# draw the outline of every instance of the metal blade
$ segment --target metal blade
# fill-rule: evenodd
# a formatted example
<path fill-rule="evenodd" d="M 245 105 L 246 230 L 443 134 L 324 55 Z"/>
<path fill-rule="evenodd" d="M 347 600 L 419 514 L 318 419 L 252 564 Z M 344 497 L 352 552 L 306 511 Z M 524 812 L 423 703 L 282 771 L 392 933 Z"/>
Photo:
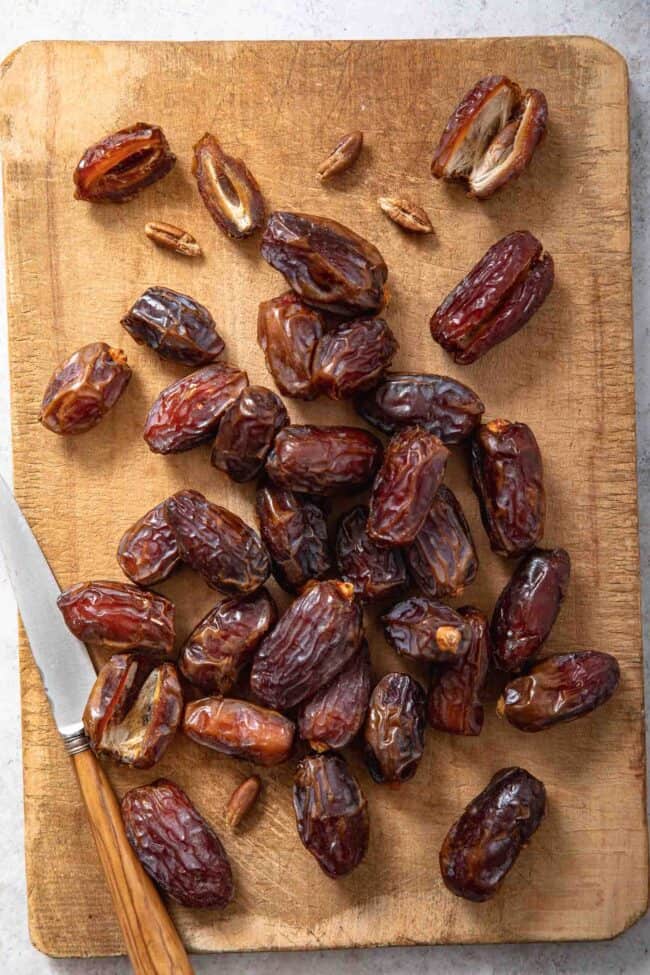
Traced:
<path fill-rule="evenodd" d="M 83 728 L 81 718 L 87 698 L 96 676 L 94 668 L 85 646 L 69 631 L 57 606 L 60 589 L 52 571 L 30 527 L 6 482 L 0 475 L 0 549 L 4 555 L 7 571 L 30 644 L 59 732 L 65 736 L 77 733 Z"/>

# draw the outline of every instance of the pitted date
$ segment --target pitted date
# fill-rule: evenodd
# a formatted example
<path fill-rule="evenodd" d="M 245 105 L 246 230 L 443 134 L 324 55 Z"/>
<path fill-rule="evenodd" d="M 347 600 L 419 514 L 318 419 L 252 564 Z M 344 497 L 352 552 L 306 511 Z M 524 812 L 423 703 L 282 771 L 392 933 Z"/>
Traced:
<path fill-rule="evenodd" d="M 172 602 L 161 595 L 127 584 L 109 581 L 93 581 L 79 583 L 62 592 L 57 601 L 58 606 L 68 627 L 75 636 L 87 644 L 113 653 L 131 650 L 149 651 L 154 654 L 168 656 L 173 652 L 175 608 Z"/>
<path fill-rule="evenodd" d="M 359 490 L 371 481 L 381 460 L 382 446 L 375 436 L 360 428 L 344 426 L 298 426 L 290 425 L 281 430 L 267 459 L 266 470 L 269 477 L 275 484 L 300 493 L 323 495 Z"/>
<path fill-rule="evenodd" d="M 161 890 L 182 905 L 197 908 L 225 908 L 233 897 L 233 877 L 228 857 L 217 835 L 195 808 L 183 790 L 169 780 L 159 779 L 153 783 L 132 789 L 122 799 L 121 810 L 128 839 L 142 865 Z"/>
<path fill-rule="evenodd" d="M 467 386 L 450 377 L 432 374 L 412 373 L 388 373 L 376 387 L 355 400 L 355 409 L 365 420 L 385 433 L 391 435 L 406 427 L 415 425 L 438 437 L 446 445 L 460 443 L 469 436 L 480 422 L 485 407 L 477 395 Z"/>
<path fill-rule="evenodd" d="M 373 486 L 368 522 L 368 536 L 379 545 L 390 546 L 409 545 L 415 538 L 423 524 L 444 474 L 449 452 L 437 437 L 418 427 L 410 427 L 399 432 L 392 438 Z"/>
<path fill-rule="evenodd" d="M 175 666 L 171 663 L 155 664 L 141 655 L 129 654 L 115 654 L 100 669 L 83 714 L 83 725 L 95 754 L 109 757 L 121 763 L 143 769 L 150 768 L 159 761 L 169 745 L 180 723 L 183 707 L 183 697 Z"/>
<path fill-rule="evenodd" d="M 270 215 L 262 240 L 261 251 L 262 257 L 285 277 L 290 287 L 308 304 L 346 316 L 361 316 L 378 312 L 386 304 L 386 289 L 387 267 L 381 255 L 375 246 L 343 225 L 327 218 L 286 211 L 276 211 Z"/>
<path fill-rule="evenodd" d="M 195 146 L 192 168 L 203 203 L 218 227 L 230 238 L 239 239 L 249 237 L 263 225 L 265 213 L 264 201 L 257 182 L 243 161 L 225 153 L 214 135 L 206 133 Z"/>
<path fill-rule="evenodd" d="M 557 723 L 575 720 L 587 714 L 608 701 L 618 686 L 621 673 L 617 660 L 609 654 L 595 651 L 580 651 L 552 655 L 534 665 L 527 674 L 517 677 L 507 684 L 497 707 L 497 712 L 522 732 L 539 732 Z"/>
<path fill-rule="evenodd" d="M 350 872 L 361 862 L 367 851 L 369 836 L 369 820 L 366 799 L 357 781 L 342 758 L 334 754 L 308 756 L 298 765 L 294 781 L 293 802 L 299 836 L 306 849 L 315 857 L 325 874 L 334 879 Z"/>
<path fill-rule="evenodd" d="M 472 475 L 474 487 L 479 500 L 482 520 L 493 551 L 506 557 L 514 557 L 526 552 L 539 543 L 544 531 L 546 504 L 541 453 L 533 432 L 526 424 L 499 419 L 483 425 L 477 430 L 472 441 Z"/>
<path fill-rule="evenodd" d="M 396 605 L 382 617 L 385 637 L 390 646 L 400 655 L 413 660 L 438 663 L 455 663 L 463 657 L 469 648 L 472 636 L 471 624 L 460 613 L 445 604 L 421 597 L 412 597 Z"/>
<path fill-rule="evenodd" d="M 434 673 L 427 703 L 427 712 L 430 725 L 437 730 L 465 736 L 478 736 L 481 732 L 484 720 L 484 709 L 481 700 L 481 694 L 486 680 L 490 657 L 487 619 L 481 611 L 472 607 L 464 607 L 459 612 L 471 628 L 470 644 L 465 654 L 456 662 L 440 668 Z"/>
<path fill-rule="evenodd" d="M 278 432 L 289 423 L 289 417 L 284 405 L 277 395 L 270 390 L 259 386 L 249 386 L 243 390 L 235 401 L 223 412 L 211 455 L 211 462 L 214 467 L 225 472 L 236 482 L 252 481 L 262 470 L 267 455 Z"/>
<path fill-rule="evenodd" d="M 189 636 L 180 653 L 179 668 L 188 681 L 206 691 L 226 695 L 233 689 L 244 666 L 249 662 L 264 636 L 270 631 L 277 621 L 277 607 L 265 588 L 249 596 L 227 598 L 207 614 Z"/>
<path fill-rule="evenodd" d="M 309 581 L 321 579 L 328 574 L 332 567 L 328 538 L 326 517 L 321 507 L 306 498 L 296 495 L 292 491 L 269 483 L 258 490 L 256 500 L 256 511 L 260 526 L 261 537 L 270 554 L 273 575 L 281 587 L 291 593 L 299 593 Z"/>
<path fill-rule="evenodd" d="M 190 738 L 199 744 L 227 755 L 270 767 L 286 761 L 291 753 L 295 731 L 295 724 L 279 712 L 267 709 L 247 701 L 221 697 L 210 697 L 186 704 L 182 730 Z"/>
<path fill-rule="evenodd" d="M 288 291 L 277 297 L 259 305 L 257 332 L 258 343 L 264 353 L 267 367 L 281 393 L 289 397 L 311 400 L 318 396 L 319 390 L 315 387 L 312 376 L 314 355 L 319 340 L 324 333 L 325 327 L 322 314 L 307 305 L 292 291 Z"/>
<path fill-rule="evenodd" d="M 383 318 L 371 318 L 346 323 L 322 336 L 317 345 L 313 361 L 312 380 L 317 389 L 333 399 L 346 399 L 373 387 L 379 381 L 391 362 L 399 347 L 392 331 Z"/>
<path fill-rule="evenodd" d="M 520 564 L 499 597 L 494 610 L 491 623 L 491 639 L 493 660 L 500 669 L 507 672 L 517 672 L 529 661 L 535 657 L 550 633 L 561 607 L 568 585 L 570 574 L 570 557 L 564 549 L 545 550 L 537 549 L 529 553 Z"/>
<path fill-rule="evenodd" d="M 186 451 L 214 437 L 224 412 L 248 385 L 248 377 L 244 371 L 224 363 L 215 363 L 197 370 L 173 383 L 161 392 L 151 408 L 145 422 L 144 439 L 152 452 L 164 454 Z"/>
<path fill-rule="evenodd" d="M 94 427 L 112 408 L 124 391 L 132 374 L 123 350 L 110 348 L 104 341 L 85 345 L 57 367 L 50 380 L 45 391 L 38 419 L 46 429 L 61 435 L 73 435 L 82 433 Z"/>
<path fill-rule="evenodd" d="M 425 596 L 435 599 L 445 596 L 457 596 L 475 579 L 478 569 L 478 558 L 469 527 L 461 507 L 453 492 L 442 484 L 438 489 L 424 522 L 414 541 L 405 551 L 405 555 L 409 571 L 414 581 Z"/>
<path fill-rule="evenodd" d="M 135 583 L 142 586 L 148 586 L 162 581 L 168 577 L 180 563 L 180 558 L 176 538 L 165 517 L 165 500 L 146 513 L 125 532 L 119 544 L 117 552 L 117 560 L 124 573 Z"/>
<path fill-rule="evenodd" d="M 370 660 L 367 643 L 364 639 L 359 650 L 347 665 L 330 684 L 302 705 L 298 717 L 298 728 L 300 737 L 308 742 L 314 751 L 324 751 L 343 748 L 352 741 L 362 727 L 368 707 L 371 685 Z"/>
<path fill-rule="evenodd" d="M 165 516 L 176 537 L 181 559 L 193 569 L 202 575 L 211 587 L 227 592 L 240 593 L 250 593 L 262 586 L 271 571 L 268 554 L 257 533 L 238 516 L 227 509 L 208 501 L 201 493 L 191 490 L 182 490 L 165 501 Z"/>
<path fill-rule="evenodd" d="M 179 361 L 188 365 L 203 366 L 214 362 L 224 351 L 225 343 L 217 331 L 216 324 L 209 310 L 189 296 L 165 287 L 155 286 L 147 289 L 136 301 L 121 321 L 122 325 L 138 344 L 145 344 L 152 348 L 161 358 Z"/>
<path fill-rule="evenodd" d="M 367 532 L 368 508 L 364 506 L 358 506 L 342 516 L 339 523 L 336 541 L 337 564 L 341 578 L 353 585 L 356 597 L 364 604 L 393 597 L 400 593 L 408 584 L 408 576 L 402 552 L 396 548 L 382 548 L 371 540 Z"/>
<path fill-rule="evenodd" d="M 139 122 L 134 125 L 111 134 L 86 149 L 74 172 L 75 199 L 91 202 L 124 202 L 130 200 L 142 189 L 166 176 L 174 166 L 176 159 L 161 128 L 147 123 Z"/>
<path fill-rule="evenodd" d="M 543 783 L 523 768 L 512 767 L 499 770 L 493 777 L 488 785 L 468 806 L 446 836 L 439 854 L 441 874 L 446 887 L 455 895 L 477 902 L 486 901 L 496 893 L 521 851 L 543 820 L 546 810 L 546 792 Z"/>
<path fill-rule="evenodd" d="M 353 586 L 336 580 L 312 583 L 290 606 L 274 629 L 262 642 L 253 661 L 250 682 L 253 693 L 267 706 L 285 709 L 290 708 L 313 696 L 322 688 L 328 685 L 348 663 L 358 649 L 362 638 L 362 612 L 354 599 Z"/>
<path fill-rule="evenodd" d="M 382 678 L 372 691 L 364 730 L 365 758 L 371 776 L 377 782 L 399 784 L 412 778 L 417 770 L 424 748 L 426 697 L 424 690 L 418 681 L 403 673 L 389 673 Z"/>

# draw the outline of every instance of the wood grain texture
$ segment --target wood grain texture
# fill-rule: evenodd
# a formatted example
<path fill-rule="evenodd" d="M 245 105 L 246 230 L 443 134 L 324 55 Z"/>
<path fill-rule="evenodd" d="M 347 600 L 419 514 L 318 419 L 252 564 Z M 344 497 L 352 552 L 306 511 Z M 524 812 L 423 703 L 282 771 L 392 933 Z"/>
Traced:
<path fill-rule="evenodd" d="M 449 373 L 469 382 L 486 401 L 488 417 L 502 416 L 530 423 L 544 452 L 549 505 L 545 542 L 568 548 L 575 566 L 568 597 L 548 649 L 598 648 L 616 653 L 624 674 L 619 692 L 607 707 L 581 722 L 529 737 L 498 721 L 491 705 L 482 737 L 463 740 L 432 733 L 415 780 L 398 792 L 375 786 L 352 755 L 368 796 L 372 822 L 369 856 L 362 866 L 337 884 L 327 880 L 298 842 L 291 805 L 291 767 L 263 770 L 263 798 L 236 836 L 224 829 L 226 799 L 250 769 L 179 738 L 153 774 L 106 767 L 118 794 L 161 773 L 178 781 L 223 838 L 234 865 L 237 897 L 224 914 L 171 908 L 186 945 L 196 951 L 361 945 L 608 938 L 623 930 L 646 910 L 648 891 L 642 667 L 639 603 L 629 214 L 627 84 L 626 64 L 613 49 L 587 38 L 531 38 L 430 42 L 125 44 L 37 43 L 21 49 L 4 65 L 0 91 L 0 135 L 4 169 L 16 493 L 63 586 L 84 578 L 121 577 L 113 554 L 122 531 L 144 511 L 173 490 L 189 485 L 252 519 L 253 487 L 236 487 L 209 466 L 207 447 L 167 459 L 149 453 L 141 437 L 144 416 L 159 390 L 183 372 L 134 344 L 118 325 L 120 317 L 146 285 L 162 284 L 188 292 L 212 309 L 227 342 L 227 358 L 247 368 L 252 382 L 270 383 L 255 337 L 257 304 L 285 289 L 282 279 L 258 257 L 258 240 L 230 243 L 219 232 L 198 199 L 190 173 L 191 145 L 207 128 L 249 163 L 272 207 L 292 206 L 341 220 L 379 245 L 390 269 L 390 322 L 401 343 L 396 366 Z M 25 640 L 21 639 L 28 889 L 31 936 L 41 949 L 60 955 L 117 954 L 123 947 L 71 770 L 56 735 Z M 497 70 L 545 91 L 550 105 L 550 132 L 528 175 L 483 205 L 429 178 L 431 148 L 459 96 L 479 77 Z M 428 317 L 444 295 L 498 237 L 523 226 L 536 233 L 556 259 L 556 287 L 543 308 L 523 331 L 471 367 L 456 367 L 429 338 Z M 443 889 L 436 854 L 450 823 L 499 767 L 521 763 L 546 783 L 549 815 L 493 903 L 462 903 Z M 68 442 L 49 434 L 36 423 L 41 394 L 55 363 L 81 344 L 99 338 L 125 347 L 136 374 L 122 401 L 94 432 Z M 162 124 L 180 161 L 171 175 L 127 205 L 102 207 L 73 202 L 71 173 L 83 149 L 100 136 L 139 119 Z M 479 546 L 482 571 L 463 599 L 490 610 L 509 570 L 486 546 L 462 451 L 456 451 L 448 479 L 462 500 Z M 427 208 L 437 232 L 432 239 L 409 238 L 381 214 L 375 201 L 381 195 L 404 195 Z M 315 180 L 315 169 L 342 133 L 362 127 L 368 144 L 356 168 L 326 186 Z M 216 598 L 185 570 L 160 588 L 177 601 L 181 639 Z M 154 248 L 142 231 L 150 219 L 167 220 L 193 232 L 208 256 L 190 262 Z M 289 403 L 292 416 L 323 422 L 355 420 L 346 406 Z M 397 665 L 372 620 L 368 632 L 377 675 Z"/>

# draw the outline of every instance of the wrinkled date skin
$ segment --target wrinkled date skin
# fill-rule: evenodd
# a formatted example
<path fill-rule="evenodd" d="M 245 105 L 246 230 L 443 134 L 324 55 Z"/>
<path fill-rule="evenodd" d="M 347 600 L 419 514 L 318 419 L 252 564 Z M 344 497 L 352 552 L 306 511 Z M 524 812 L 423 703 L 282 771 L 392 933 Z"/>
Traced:
<path fill-rule="evenodd" d="M 399 784 L 412 778 L 417 770 L 424 748 L 426 696 L 420 683 L 405 673 L 389 673 L 380 680 L 371 694 L 364 731 L 365 757 L 370 774 L 376 782 Z"/>
<path fill-rule="evenodd" d="M 176 159 L 161 128 L 141 122 L 109 135 L 85 151 L 74 172 L 75 199 L 91 202 L 125 202 L 131 199 L 142 189 L 166 176 L 175 165 Z"/>
<path fill-rule="evenodd" d="M 374 318 L 346 323 L 327 333 L 319 341 L 314 355 L 312 380 L 317 389 L 335 400 L 349 398 L 376 385 L 391 362 L 399 347 L 392 330 L 382 318 Z"/>
<path fill-rule="evenodd" d="M 358 506 L 342 516 L 339 523 L 336 541 L 337 564 L 341 578 L 354 586 L 355 595 L 363 604 L 394 597 L 400 593 L 408 584 L 408 576 L 403 555 L 398 548 L 382 548 L 370 539 L 366 529 L 368 518 L 368 507 Z"/>
<path fill-rule="evenodd" d="M 325 325 L 321 314 L 307 305 L 292 291 L 288 291 L 277 297 L 259 305 L 257 332 L 258 344 L 264 353 L 267 367 L 281 393 L 286 396 L 311 401 L 320 394 L 312 379 L 314 356 L 318 342 L 325 330 Z"/>
<path fill-rule="evenodd" d="M 376 247 L 340 223 L 321 217 L 286 211 L 276 211 L 270 215 L 262 240 L 261 251 L 262 257 L 285 277 L 290 287 L 308 304 L 346 316 L 362 316 L 379 312 L 386 303 L 385 284 L 388 272 L 385 262 Z"/>
<path fill-rule="evenodd" d="M 446 836 L 439 854 L 440 867 L 443 880 L 448 889 L 457 896 L 478 902 L 486 901 L 496 893 L 521 851 L 541 823 L 546 811 L 546 792 L 543 783 L 523 768 L 512 767 L 499 770 L 493 777 L 488 785 L 468 806 Z"/>
<path fill-rule="evenodd" d="M 213 135 L 206 133 L 194 147 L 194 155 L 192 168 L 202 200 L 214 221 L 227 237 L 238 239 L 247 238 L 263 225 L 265 213 L 264 201 L 257 182 L 242 160 L 225 153 L 218 141 Z"/>
<path fill-rule="evenodd" d="M 369 836 L 369 819 L 366 799 L 356 779 L 340 756 L 333 754 L 308 756 L 298 765 L 294 781 L 293 802 L 299 836 L 306 849 L 315 857 L 324 873 L 333 880 L 348 873 L 362 861 L 367 851 Z"/>
<path fill-rule="evenodd" d="M 390 436 L 405 428 L 416 425 L 439 438 L 446 445 L 458 444 L 470 436 L 480 422 L 485 408 L 483 403 L 469 387 L 448 376 L 417 373 L 388 373 L 376 387 L 355 400 L 355 409 L 366 421 Z"/>
<path fill-rule="evenodd" d="M 148 651 L 158 655 L 170 656 L 173 650 L 175 609 L 173 603 L 161 595 L 124 583 L 108 581 L 81 582 L 62 592 L 56 601 L 68 627 L 75 636 L 87 644 L 113 653 L 134 650 Z"/>
<path fill-rule="evenodd" d="M 264 636 L 270 631 L 277 621 L 277 606 L 265 588 L 251 595 L 226 599 L 205 616 L 193 631 L 182 648 L 179 659 L 180 672 L 193 684 L 207 692 L 213 692 L 225 695 L 234 687 L 244 666 L 249 662 Z"/>
<path fill-rule="evenodd" d="M 556 620 L 566 593 L 570 576 L 570 557 L 564 549 L 545 550 L 537 549 L 529 553 L 520 564 L 499 597 L 494 610 L 491 623 L 491 637 L 493 661 L 501 670 L 512 673 L 521 670 L 524 665 L 535 657 L 547 638 Z"/>
<path fill-rule="evenodd" d="M 540 450 L 532 430 L 525 424 L 499 419 L 483 425 L 478 429 L 472 441 L 471 456 L 473 485 L 479 500 L 482 520 L 493 551 L 505 557 L 513 557 L 523 554 L 535 546 L 543 537 L 546 508 L 546 500 L 543 479 L 543 465 Z"/>
<path fill-rule="evenodd" d="M 107 756 L 121 763 L 144 769 L 150 768 L 159 761 L 169 745 L 180 723 L 183 707 L 183 698 L 176 668 L 171 662 L 158 665 L 140 655 L 116 654 L 100 670 L 87 702 L 83 717 L 85 731 L 96 754 Z"/>
<path fill-rule="evenodd" d="M 517 231 L 506 236 L 495 243 L 434 312 L 430 324 L 432 337 L 460 364 L 472 363 L 498 344 L 519 331 L 541 306 L 552 289 L 554 278 L 554 263 L 549 253 L 543 253 L 542 245 L 529 231 Z"/>
<path fill-rule="evenodd" d="M 231 698 L 211 697 L 186 704 L 183 726 L 184 733 L 197 743 L 227 755 L 270 767 L 286 761 L 291 753 L 295 731 L 295 723 L 278 712 L 264 708 L 250 702 Z"/>
<path fill-rule="evenodd" d="M 180 563 L 180 559 L 176 537 L 169 525 L 165 516 L 165 500 L 146 513 L 125 532 L 119 544 L 117 552 L 117 560 L 124 573 L 135 583 L 142 586 L 149 586 L 166 579 Z"/>
<path fill-rule="evenodd" d="M 284 405 L 277 395 L 270 390 L 259 386 L 248 386 L 223 413 L 211 454 L 211 462 L 214 467 L 225 472 L 236 482 L 252 481 L 263 468 L 268 453 L 278 432 L 289 423 L 289 417 Z"/>
<path fill-rule="evenodd" d="M 476 578 L 479 562 L 469 527 L 461 507 L 453 492 L 442 484 L 438 490 L 423 524 L 414 541 L 405 551 L 405 555 L 409 571 L 415 583 L 425 595 L 435 599 L 445 596 L 457 596 Z"/>
<path fill-rule="evenodd" d="M 324 751 L 343 748 L 353 740 L 363 725 L 368 707 L 371 687 L 371 669 L 367 642 L 364 640 L 359 651 L 331 683 L 302 705 L 298 718 L 299 736 L 308 742 L 314 751 Z"/>
<path fill-rule="evenodd" d="M 214 362 L 224 351 L 225 343 L 217 331 L 215 322 L 209 310 L 192 298 L 169 288 L 156 286 L 148 288 L 136 301 L 121 321 L 122 325 L 137 343 L 149 345 L 162 359 L 175 360 L 189 365 L 204 366 Z"/>
<path fill-rule="evenodd" d="M 515 678 L 507 685 L 497 707 L 497 713 L 521 731 L 538 732 L 560 722 L 575 720 L 587 714 L 608 701 L 618 686 L 620 675 L 619 665 L 615 658 L 609 654 L 595 651 L 580 651 L 572 653 L 555 654 L 534 665 L 526 675 Z"/>
<path fill-rule="evenodd" d="M 248 377 L 244 371 L 224 363 L 215 363 L 197 370 L 173 383 L 161 392 L 149 411 L 145 424 L 144 438 L 151 452 L 165 454 L 186 451 L 214 437 L 224 412 L 248 385 Z"/>
<path fill-rule="evenodd" d="M 182 560 L 202 575 L 211 587 L 227 592 L 250 593 L 261 587 L 270 573 L 270 563 L 268 554 L 257 533 L 238 516 L 227 509 L 209 502 L 200 492 L 185 489 L 170 497 L 165 504 L 165 517 L 175 534 Z"/>
<path fill-rule="evenodd" d="M 184 791 L 169 780 L 160 779 L 152 783 L 130 790 L 122 799 L 121 810 L 128 839 L 142 865 L 162 891 L 181 904 L 196 908 L 225 908 L 233 898 L 233 877 L 228 857 L 217 835 L 194 807 Z"/>
<path fill-rule="evenodd" d="M 438 663 L 455 663 L 463 657 L 469 648 L 472 637 L 472 629 L 466 618 L 447 605 L 421 597 L 412 597 L 394 606 L 382 619 L 386 640 L 399 655 L 413 660 Z"/>
<path fill-rule="evenodd" d="M 355 600 L 352 586 L 336 580 L 314 582 L 291 605 L 272 632 L 264 639 L 253 662 L 250 683 L 253 692 L 265 705 L 282 709 L 290 708 L 313 696 L 322 688 L 328 685 L 348 663 L 360 646 L 362 635 L 362 615 L 360 607 Z"/>
<path fill-rule="evenodd" d="M 267 458 L 266 471 L 269 477 L 275 484 L 297 492 L 318 495 L 328 495 L 359 490 L 371 481 L 381 460 L 383 446 L 375 436 L 359 428 L 344 426 L 297 426 L 291 425 L 286 427 L 277 435 L 273 449 Z"/>
<path fill-rule="evenodd" d="M 417 427 L 410 427 L 396 434 L 391 440 L 373 486 L 368 522 L 368 536 L 377 543 L 389 547 L 411 544 L 422 526 L 444 475 L 449 452 L 437 437 Z"/>
<path fill-rule="evenodd" d="M 434 673 L 428 699 L 427 712 L 430 725 L 437 730 L 464 736 L 476 736 L 481 733 L 484 720 L 484 710 L 481 700 L 481 694 L 486 680 L 490 658 L 487 618 L 481 611 L 472 607 L 465 607 L 458 611 L 471 627 L 471 636 L 468 650 L 458 661 L 445 667 L 441 667 Z"/>
<path fill-rule="evenodd" d="M 287 591 L 293 593 L 299 593 L 309 581 L 321 579 L 329 573 L 332 567 L 325 513 L 320 506 L 286 489 L 269 483 L 258 490 L 256 498 L 256 511 L 260 526 L 261 537 L 270 554 L 273 575 L 280 586 Z"/>
<path fill-rule="evenodd" d="M 130 380 L 132 373 L 123 350 L 110 348 L 106 343 L 96 342 L 84 346 L 57 367 L 50 380 L 44 394 L 38 419 L 46 429 L 61 435 L 73 435 L 82 433 L 94 427 L 112 408 L 124 391 Z"/>

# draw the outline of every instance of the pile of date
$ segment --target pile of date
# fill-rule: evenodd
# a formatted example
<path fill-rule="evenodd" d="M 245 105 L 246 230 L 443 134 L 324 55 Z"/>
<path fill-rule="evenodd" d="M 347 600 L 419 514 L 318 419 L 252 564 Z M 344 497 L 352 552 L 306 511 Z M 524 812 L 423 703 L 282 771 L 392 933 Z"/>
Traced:
<path fill-rule="evenodd" d="M 388 438 L 386 445 L 365 427 L 292 425 L 281 397 L 269 388 L 249 385 L 245 370 L 220 360 L 225 348 L 210 311 L 190 297 L 163 287 L 148 287 L 121 322 L 133 340 L 193 370 L 161 391 L 144 422 L 144 440 L 154 453 L 171 454 L 212 442 L 211 463 L 237 483 L 257 479 L 257 529 L 193 489 L 181 490 L 144 514 L 118 541 L 117 562 L 130 581 L 83 581 L 61 594 L 59 606 L 70 630 L 89 645 L 109 652 L 84 709 L 84 727 L 96 754 L 143 770 L 153 767 L 180 732 L 205 748 L 267 767 L 301 756 L 295 772 L 293 801 L 299 838 L 331 879 L 345 875 L 360 863 L 368 849 L 369 817 L 366 797 L 341 750 L 360 742 L 371 779 L 384 787 L 408 787 L 422 758 L 427 724 L 437 732 L 477 737 L 484 723 L 484 689 L 490 668 L 506 676 L 496 712 L 521 732 L 532 733 L 582 717 L 607 701 L 620 681 L 617 661 L 609 654 L 585 649 L 539 657 L 570 583 L 570 558 L 563 548 L 543 548 L 545 501 L 542 460 L 534 432 L 523 422 L 498 418 L 483 423 L 484 404 L 470 388 L 450 376 L 389 371 L 399 343 L 385 319 L 387 267 L 377 247 L 332 219 L 284 210 L 267 215 L 259 186 L 243 161 L 227 154 L 214 136 L 207 133 L 194 148 L 193 173 L 203 202 L 221 231 L 236 240 L 261 232 L 261 256 L 285 278 L 290 290 L 260 305 L 257 338 L 276 388 L 285 398 L 351 400 L 361 418 Z M 528 323 L 553 287 L 553 260 L 532 233 L 518 229 L 495 243 L 432 313 L 430 334 L 459 364 L 473 362 Z M 466 182 L 471 196 L 484 199 L 524 172 L 547 127 L 546 99 L 500 75 L 477 82 L 452 114 L 433 158 L 433 176 Z M 164 892 L 187 906 L 224 908 L 234 895 L 231 867 L 221 840 L 177 784 L 161 779 L 127 792 L 121 803 L 127 834 L 143 865 Z M 439 854 L 441 878 L 452 893 L 478 902 L 491 898 L 545 816 L 545 784 L 523 767 L 499 769 L 451 826 Z M 124 352 L 99 341 L 77 350 L 55 371 L 43 399 L 40 422 L 58 435 L 78 434 L 95 426 L 125 391 L 131 374 Z M 104 138 L 85 152 L 74 173 L 77 198 L 93 203 L 122 202 L 169 172 L 176 160 L 160 127 L 140 123 Z M 472 606 L 455 609 L 443 600 L 460 596 L 480 568 L 470 528 L 455 494 L 442 482 L 451 448 L 469 446 L 472 479 L 491 548 L 515 567 L 490 616 Z M 174 604 L 151 589 L 183 564 L 224 595 L 175 653 Z M 362 608 L 380 602 L 385 639 L 395 653 L 395 670 L 374 683 Z M 383 199 L 378 204 L 407 234 L 432 232 L 427 213 L 408 199 Z M 363 147 L 363 133 L 353 131 L 343 138 L 317 171 L 326 180 L 354 165 Z M 202 252 L 191 232 L 154 222 L 145 229 L 153 242 L 190 258 Z M 258 797 L 261 778 L 252 775 L 236 789 L 225 812 L 226 824 L 235 829 Z M 328 533 L 329 498 L 366 491 L 367 497 L 342 516 L 333 540 Z M 282 616 L 264 585 L 270 574 L 294 598 Z M 430 686 L 399 670 L 399 658 L 420 663 Z"/>

